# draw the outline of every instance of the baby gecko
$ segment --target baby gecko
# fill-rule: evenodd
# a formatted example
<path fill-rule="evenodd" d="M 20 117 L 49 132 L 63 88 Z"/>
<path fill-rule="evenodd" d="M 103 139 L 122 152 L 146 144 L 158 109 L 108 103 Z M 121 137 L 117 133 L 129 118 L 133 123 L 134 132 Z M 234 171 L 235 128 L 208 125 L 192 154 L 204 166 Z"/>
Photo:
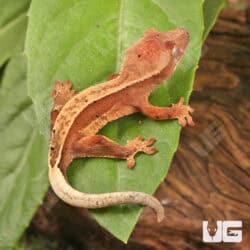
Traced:
<path fill-rule="evenodd" d="M 169 107 L 162 107 L 154 106 L 148 102 L 148 98 L 153 89 L 170 77 L 186 50 L 189 40 L 189 35 L 187 31 L 181 28 L 165 32 L 160 32 L 154 29 L 147 30 L 140 40 L 126 50 L 121 70 L 118 74 L 114 74 L 105 82 L 90 87 L 80 92 L 71 89 L 71 81 L 61 82 L 56 80 L 52 93 L 54 104 L 51 114 L 51 135 L 49 155 L 49 177 L 51 185 L 56 194 L 65 202 L 74 206 L 88 208 L 98 208 L 122 204 L 140 204 L 149 206 L 156 212 L 158 222 L 164 218 L 164 209 L 157 199 L 147 193 L 130 191 L 99 194 L 91 194 L 79 192 L 68 183 L 66 177 L 66 170 L 73 159 L 81 157 L 104 157 L 126 159 L 128 168 L 132 168 L 135 164 L 134 156 L 140 151 L 150 155 L 156 152 L 156 148 L 151 146 L 155 142 L 154 138 L 143 139 L 139 136 L 127 142 L 126 146 L 122 146 L 102 135 L 97 135 L 98 131 L 108 123 L 117 119 L 137 112 L 141 112 L 148 117 L 155 120 L 178 119 L 180 126 L 194 125 L 190 114 L 194 109 L 184 104 L 184 97 L 180 98 L 179 102 Z"/>

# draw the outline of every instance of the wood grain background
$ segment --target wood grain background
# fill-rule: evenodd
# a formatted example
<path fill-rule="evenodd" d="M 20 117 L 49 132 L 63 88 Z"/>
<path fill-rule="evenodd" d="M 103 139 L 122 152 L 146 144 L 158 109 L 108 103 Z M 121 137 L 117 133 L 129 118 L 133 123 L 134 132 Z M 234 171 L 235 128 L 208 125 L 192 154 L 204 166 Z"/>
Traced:
<path fill-rule="evenodd" d="M 157 190 L 156 197 L 161 200 L 165 207 L 166 219 L 160 224 L 156 223 L 154 215 L 150 209 L 145 208 L 137 225 L 127 245 L 116 239 L 98 225 L 85 211 L 68 206 L 57 200 L 50 190 L 44 203 L 37 212 L 28 231 L 34 233 L 41 233 L 59 241 L 63 249 L 66 242 L 73 244 L 75 249 L 120 250 L 124 249 L 131 250 L 201 249 L 250 249 L 250 111 L 250 9 L 237 9 L 226 8 L 222 13 L 206 42 L 203 49 L 203 54 L 196 77 L 194 90 L 191 99 L 191 105 L 195 110 L 194 117 L 196 128 L 186 128 L 182 130 L 180 145 L 172 163 L 171 168 L 165 180 Z M 239 243 L 220 243 L 214 244 L 202 242 L 202 220 L 208 220 L 212 224 L 217 220 L 243 220 L 243 241 Z"/>

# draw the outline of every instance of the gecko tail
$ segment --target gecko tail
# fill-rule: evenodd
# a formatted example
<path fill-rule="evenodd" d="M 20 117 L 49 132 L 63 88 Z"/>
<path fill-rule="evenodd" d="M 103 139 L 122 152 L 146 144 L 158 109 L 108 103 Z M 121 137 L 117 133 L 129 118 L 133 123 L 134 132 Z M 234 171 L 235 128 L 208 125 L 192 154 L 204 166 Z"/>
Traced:
<path fill-rule="evenodd" d="M 51 185 L 53 189 L 57 196 L 67 203 L 73 206 L 87 208 L 91 209 L 98 208 L 107 207 L 122 204 L 138 204 L 147 206 L 154 210 L 157 216 L 157 221 L 160 222 L 164 219 L 164 209 L 160 202 L 157 199 L 150 195 L 142 192 L 136 192 L 132 191 L 124 192 L 118 192 L 99 194 L 93 194 L 83 193 L 78 191 L 69 185 L 60 169 L 56 166 L 52 167 L 49 167 L 49 177 Z"/>

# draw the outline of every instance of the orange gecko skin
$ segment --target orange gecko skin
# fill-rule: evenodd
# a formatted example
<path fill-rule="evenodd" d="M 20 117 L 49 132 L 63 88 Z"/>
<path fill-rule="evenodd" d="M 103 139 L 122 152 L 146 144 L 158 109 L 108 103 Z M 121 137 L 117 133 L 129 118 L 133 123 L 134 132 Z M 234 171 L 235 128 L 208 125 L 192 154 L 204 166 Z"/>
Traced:
<path fill-rule="evenodd" d="M 180 97 L 179 102 L 169 107 L 158 107 L 150 104 L 148 98 L 153 89 L 170 77 L 188 46 L 189 38 L 188 32 L 182 28 L 166 32 L 160 32 L 154 29 L 149 29 L 139 41 L 126 50 L 124 60 L 120 72 L 110 76 L 108 81 L 90 87 L 80 92 L 71 89 L 72 85 L 70 81 L 62 82 L 56 80 L 52 93 L 54 104 L 51 114 L 51 135 L 49 155 L 49 176 L 52 187 L 57 195 L 63 200 L 69 204 L 80 207 L 91 208 L 105 207 L 120 204 L 129 203 L 146 205 L 154 209 L 157 214 L 158 222 L 164 218 L 164 211 L 159 201 L 152 196 L 144 193 L 131 191 L 100 194 L 90 194 L 82 193 L 72 188 L 66 181 L 66 170 L 73 159 L 81 157 L 102 157 L 126 159 L 128 168 L 133 168 L 135 164 L 134 157 L 139 151 L 149 155 L 155 153 L 157 149 L 151 145 L 155 142 L 154 138 L 143 139 L 139 136 L 127 142 L 125 146 L 120 145 L 104 136 L 97 134 L 100 129 L 108 123 L 122 117 L 138 112 L 142 113 L 151 119 L 159 120 L 172 119 L 178 119 L 180 126 L 194 125 L 191 115 L 193 109 L 184 103 L 184 98 Z"/>

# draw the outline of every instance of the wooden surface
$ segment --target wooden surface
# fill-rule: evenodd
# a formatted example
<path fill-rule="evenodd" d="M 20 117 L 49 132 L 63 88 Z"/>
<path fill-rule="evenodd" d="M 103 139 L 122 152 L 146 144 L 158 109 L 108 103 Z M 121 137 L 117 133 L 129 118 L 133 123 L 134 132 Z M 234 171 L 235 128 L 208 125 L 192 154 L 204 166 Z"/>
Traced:
<path fill-rule="evenodd" d="M 250 11 L 227 9 L 221 13 L 220 17 L 205 43 L 199 69 L 196 76 L 195 89 L 191 98 L 191 106 L 195 108 L 194 119 L 196 123 L 196 128 L 183 128 L 179 147 L 165 181 L 161 184 L 156 193 L 156 197 L 161 200 L 165 207 L 166 218 L 163 223 L 157 225 L 154 215 L 150 209 L 145 209 L 127 245 L 120 242 L 103 229 L 83 211 L 68 206 L 57 200 L 53 194 L 49 193 L 46 202 L 41 206 L 33 220 L 29 231 L 41 232 L 59 240 L 62 244 L 62 249 L 65 242 L 70 242 L 78 249 L 119 250 L 123 249 L 144 250 L 189 249 L 250 249 L 250 114 Z M 208 220 L 211 225 L 217 220 L 243 220 L 243 241 L 239 243 L 220 243 L 214 244 L 202 242 L 202 220 Z"/>

